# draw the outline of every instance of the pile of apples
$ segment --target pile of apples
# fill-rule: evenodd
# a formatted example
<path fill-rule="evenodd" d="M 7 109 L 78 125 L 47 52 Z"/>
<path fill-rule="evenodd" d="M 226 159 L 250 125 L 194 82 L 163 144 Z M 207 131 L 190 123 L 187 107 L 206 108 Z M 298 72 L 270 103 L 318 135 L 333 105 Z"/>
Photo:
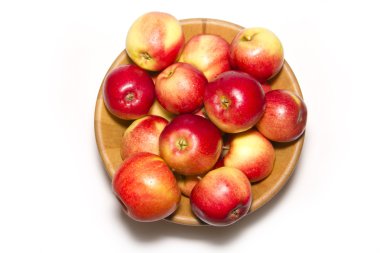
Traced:
<path fill-rule="evenodd" d="M 126 52 L 134 64 L 123 65 L 114 69 L 106 76 L 103 86 L 103 96 L 106 107 L 113 115 L 124 120 L 134 120 L 128 127 L 121 139 L 121 156 L 123 161 L 112 179 L 113 190 L 129 216 L 137 221 L 156 221 L 167 217 L 175 211 L 179 205 L 182 194 L 189 197 L 193 213 L 204 222 L 216 226 L 225 226 L 235 222 L 247 214 L 253 201 L 251 185 L 266 178 L 272 171 L 275 159 L 275 151 L 271 142 L 289 142 L 297 139 L 304 133 L 307 117 L 307 109 L 302 99 L 290 90 L 272 90 L 267 80 L 273 77 L 281 70 L 284 60 L 282 44 L 275 34 L 265 28 L 250 28 L 241 30 L 230 44 L 217 35 L 203 34 L 193 36 L 186 44 L 182 27 L 176 18 L 167 13 L 151 12 L 140 16 L 129 29 L 126 41 Z"/>

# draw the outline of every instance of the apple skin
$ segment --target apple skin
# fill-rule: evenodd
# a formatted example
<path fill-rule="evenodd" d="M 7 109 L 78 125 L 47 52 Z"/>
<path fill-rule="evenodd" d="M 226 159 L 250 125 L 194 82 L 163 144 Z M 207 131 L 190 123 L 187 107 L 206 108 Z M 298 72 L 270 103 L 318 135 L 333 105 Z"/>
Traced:
<path fill-rule="evenodd" d="M 114 69 L 106 76 L 103 87 L 103 96 L 105 105 L 109 112 L 110 112 L 117 117 L 126 120 L 137 119 L 147 114 L 155 99 L 155 89 L 154 84 L 150 76 L 142 69 L 134 65 L 123 65 Z"/>
<path fill-rule="evenodd" d="M 237 71 L 228 71 L 219 75 L 217 79 L 207 85 L 204 98 L 204 105 L 208 117 L 218 128 L 227 133 L 235 133 L 247 130 L 254 126 L 263 114 L 265 106 L 264 92 L 260 84 L 252 77 L 245 73 Z"/>
<path fill-rule="evenodd" d="M 201 107 L 203 103 L 203 99 L 206 85 L 207 85 L 207 80 L 203 74 L 197 69 L 191 65 L 186 63 L 175 63 L 168 67 L 159 74 L 156 80 L 155 89 L 157 98 L 162 107 L 168 111 L 175 114 L 192 113 Z"/>
<path fill-rule="evenodd" d="M 150 115 L 159 116 L 164 118 L 169 121 L 171 121 L 175 116 L 175 114 L 173 114 L 164 109 L 158 101 L 157 99 L 156 99 L 153 104 L 148 113 Z"/>
<path fill-rule="evenodd" d="M 200 116 L 191 114 L 182 114 L 173 119 L 165 128 L 160 135 L 159 143 L 160 155 L 175 172 L 182 175 L 198 175 L 203 174 L 210 170 L 216 163 L 221 153 L 222 147 L 222 141 L 221 134 L 217 127 L 213 125 L 210 121 Z"/>
<path fill-rule="evenodd" d="M 251 185 L 248 179 L 243 172 L 235 168 L 229 167 L 222 167 L 208 172 L 193 189 L 190 196 L 191 208 L 195 215 L 203 221 L 211 225 L 218 226 L 226 226 L 232 224 L 246 215 L 250 208 L 252 201 Z"/>
<path fill-rule="evenodd" d="M 114 175 L 112 183 L 114 193 L 124 206 L 125 211 L 130 218 L 139 221 L 150 222 L 162 219 L 173 213 L 177 209 L 181 197 L 181 193 L 179 189 L 174 175 L 162 158 L 153 154 L 142 152 L 134 155 L 124 161 Z"/>
<path fill-rule="evenodd" d="M 272 88 L 270 84 L 266 82 L 262 83 L 261 82 L 261 86 L 263 89 L 264 93 L 266 93 L 272 90 Z"/>
<path fill-rule="evenodd" d="M 259 81 L 262 82 L 271 78 L 277 74 L 282 68 L 284 60 L 284 53 L 281 41 L 278 38 L 274 33 L 267 29 L 263 28 L 246 28 L 239 32 L 235 37 L 231 43 L 230 50 L 230 62 L 233 68 L 239 69 L 249 74 Z"/>
<path fill-rule="evenodd" d="M 216 35 L 206 34 L 200 34 L 192 37 L 186 44 L 180 56 L 179 61 L 188 63 L 194 66 L 201 71 L 205 75 L 209 82 L 213 80 L 220 74 L 225 71 L 230 70 L 229 57 L 229 43 L 221 37 Z"/>
<path fill-rule="evenodd" d="M 178 174 L 176 174 L 177 182 L 182 194 L 187 197 L 190 197 L 191 192 L 195 185 L 201 180 L 204 175 L 205 174 L 194 176 L 186 176 Z M 221 154 L 214 166 L 210 169 L 210 171 L 216 169 L 221 168 L 219 167 L 224 167 L 224 164 L 223 155 Z"/>
<path fill-rule="evenodd" d="M 179 188 L 180 188 L 182 194 L 187 197 L 190 197 L 191 192 L 194 187 L 201 179 L 201 177 L 199 176 L 187 176 L 179 175 L 177 174 L 176 176 Z"/>
<path fill-rule="evenodd" d="M 174 62 L 180 54 L 185 42 L 185 38 L 180 23 L 176 18 L 169 14 L 161 12 L 150 12 L 141 16 L 133 23 L 128 32 L 126 40 L 126 51 L 129 57 L 139 66 L 144 69 L 152 71 L 160 71 Z"/>
<path fill-rule="evenodd" d="M 278 142 L 289 142 L 295 140 L 301 136 L 305 130 L 307 119 L 307 108 L 302 98 L 301 98 L 292 91 L 279 89 L 268 92 L 265 97 L 266 103 L 266 108 L 263 116 L 257 124 L 257 128 L 261 134 L 270 140 Z"/>
<path fill-rule="evenodd" d="M 224 165 L 228 167 L 233 167 L 242 171 L 248 178 L 252 182 L 257 182 L 267 177 L 272 171 L 275 159 L 275 151 L 271 142 L 256 130 L 252 129 L 232 136 L 230 142 L 230 148 L 224 158 Z"/>
<path fill-rule="evenodd" d="M 168 123 L 167 119 L 157 116 L 149 115 L 133 121 L 131 125 L 126 129 L 122 138 L 122 142 L 120 151 L 122 159 L 124 160 L 139 152 L 146 152 L 154 154 L 159 155 L 159 137 L 161 133 Z"/>

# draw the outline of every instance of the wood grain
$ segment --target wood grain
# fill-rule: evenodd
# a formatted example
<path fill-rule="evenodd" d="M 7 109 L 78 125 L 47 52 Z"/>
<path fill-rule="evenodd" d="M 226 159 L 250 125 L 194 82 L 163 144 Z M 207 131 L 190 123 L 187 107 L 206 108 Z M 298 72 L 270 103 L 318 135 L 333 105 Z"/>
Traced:
<path fill-rule="evenodd" d="M 102 88 L 101 85 L 96 102 L 94 123 L 96 140 L 100 155 L 103 161 L 105 170 L 106 170 L 111 179 L 122 161 L 120 155 L 120 145 L 122 136 L 125 130 L 131 122 L 118 119 L 109 113 L 106 109 L 103 101 Z M 276 158 L 273 171 L 269 177 L 262 181 L 252 185 L 252 191 L 254 200 L 250 210 L 250 214 L 261 207 L 270 200 L 281 190 L 292 174 L 301 153 L 304 140 L 304 134 L 299 139 L 293 142 L 284 144 L 274 143 Z M 230 42 L 242 27 L 225 21 L 210 19 L 188 19 L 180 21 L 185 34 L 186 41 L 196 34 L 213 34 L 218 35 Z M 286 89 L 291 90 L 302 97 L 301 90 L 295 76 L 286 60 L 281 71 L 275 78 L 270 81 L 273 89 Z M 182 196 L 180 206 L 173 215 L 167 218 L 168 221 L 186 225 L 205 225 L 191 213 L 189 198 Z M 125 64 L 132 63 L 124 49 L 112 64 L 107 73 L 116 67 Z"/>

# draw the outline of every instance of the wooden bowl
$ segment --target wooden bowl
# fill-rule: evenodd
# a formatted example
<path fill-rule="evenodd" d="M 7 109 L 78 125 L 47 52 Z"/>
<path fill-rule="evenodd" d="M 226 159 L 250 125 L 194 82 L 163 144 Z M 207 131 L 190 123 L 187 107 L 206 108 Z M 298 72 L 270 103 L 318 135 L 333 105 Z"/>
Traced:
<path fill-rule="evenodd" d="M 274 143 L 276 158 L 273 170 L 269 177 L 258 183 L 252 184 L 253 202 L 250 210 L 250 214 L 261 207 L 276 195 L 286 183 L 294 170 L 302 149 L 304 138 L 303 134 L 299 139 L 293 142 L 284 144 Z M 131 122 L 118 119 L 108 112 L 103 102 L 102 87 L 100 87 L 97 99 L 95 111 L 95 133 L 98 148 L 106 170 L 111 179 L 121 162 L 120 151 L 121 138 L 125 130 Z M 210 19 L 187 19 L 180 21 L 187 41 L 193 36 L 197 34 L 213 34 L 218 35 L 231 42 L 234 37 L 243 27 L 225 21 Z M 291 90 L 302 97 L 301 91 L 295 76 L 287 62 L 285 61 L 283 68 L 277 76 L 270 81 L 273 89 L 286 89 Z M 207 225 L 195 217 L 191 210 L 189 198 L 182 196 L 179 208 L 169 217 L 166 220 L 185 225 Z M 127 64 L 132 62 L 128 57 L 124 49 L 112 64 L 106 75 L 113 69 L 120 65 Z"/>

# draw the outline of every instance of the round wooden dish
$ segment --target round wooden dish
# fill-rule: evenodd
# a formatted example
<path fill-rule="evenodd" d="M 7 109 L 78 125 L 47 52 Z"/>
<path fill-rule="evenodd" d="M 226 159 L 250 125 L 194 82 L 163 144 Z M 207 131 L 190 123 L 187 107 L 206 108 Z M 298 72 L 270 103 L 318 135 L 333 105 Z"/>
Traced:
<path fill-rule="evenodd" d="M 261 207 L 276 195 L 286 183 L 294 170 L 302 149 L 304 139 L 304 135 L 294 142 L 284 144 L 274 143 L 276 154 L 276 158 L 273 171 L 269 177 L 262 181 L 252 185 L 253 201 L 250 211 L 250 214 Z M 122 161 L 120 155 L 120 145 L 122 136 L 125 130 L 131 122 L 121 120 L 111 115 L 105 107 L 103 102 L 102 87 L 100 88 L 97 99 L 95 111 L 95 133 L 98 148 L 106 170 L 111 179 Z M 186 40 L 197 34 L 213 34 L 218 35 L 230 42 L 242 27 L 225 21 L 210 19 L 185 19 L 187 20 L 180 20 L 185 34 Z M 270 81 L 273 89 L 288 89 L 293 91 L 302 97 L 301 91 L 295 76 L 286 60 L 281 71 L 275 78 Z M 182 196 L 180 205 L 176 212 L 166 220 L 186 225 L 206 225 L 195 217 L 191 210 L 189 200 L 187 197 Z M 119 65 L 132 63 L 124 49 L 113 63 L 107 73 Z"/>

